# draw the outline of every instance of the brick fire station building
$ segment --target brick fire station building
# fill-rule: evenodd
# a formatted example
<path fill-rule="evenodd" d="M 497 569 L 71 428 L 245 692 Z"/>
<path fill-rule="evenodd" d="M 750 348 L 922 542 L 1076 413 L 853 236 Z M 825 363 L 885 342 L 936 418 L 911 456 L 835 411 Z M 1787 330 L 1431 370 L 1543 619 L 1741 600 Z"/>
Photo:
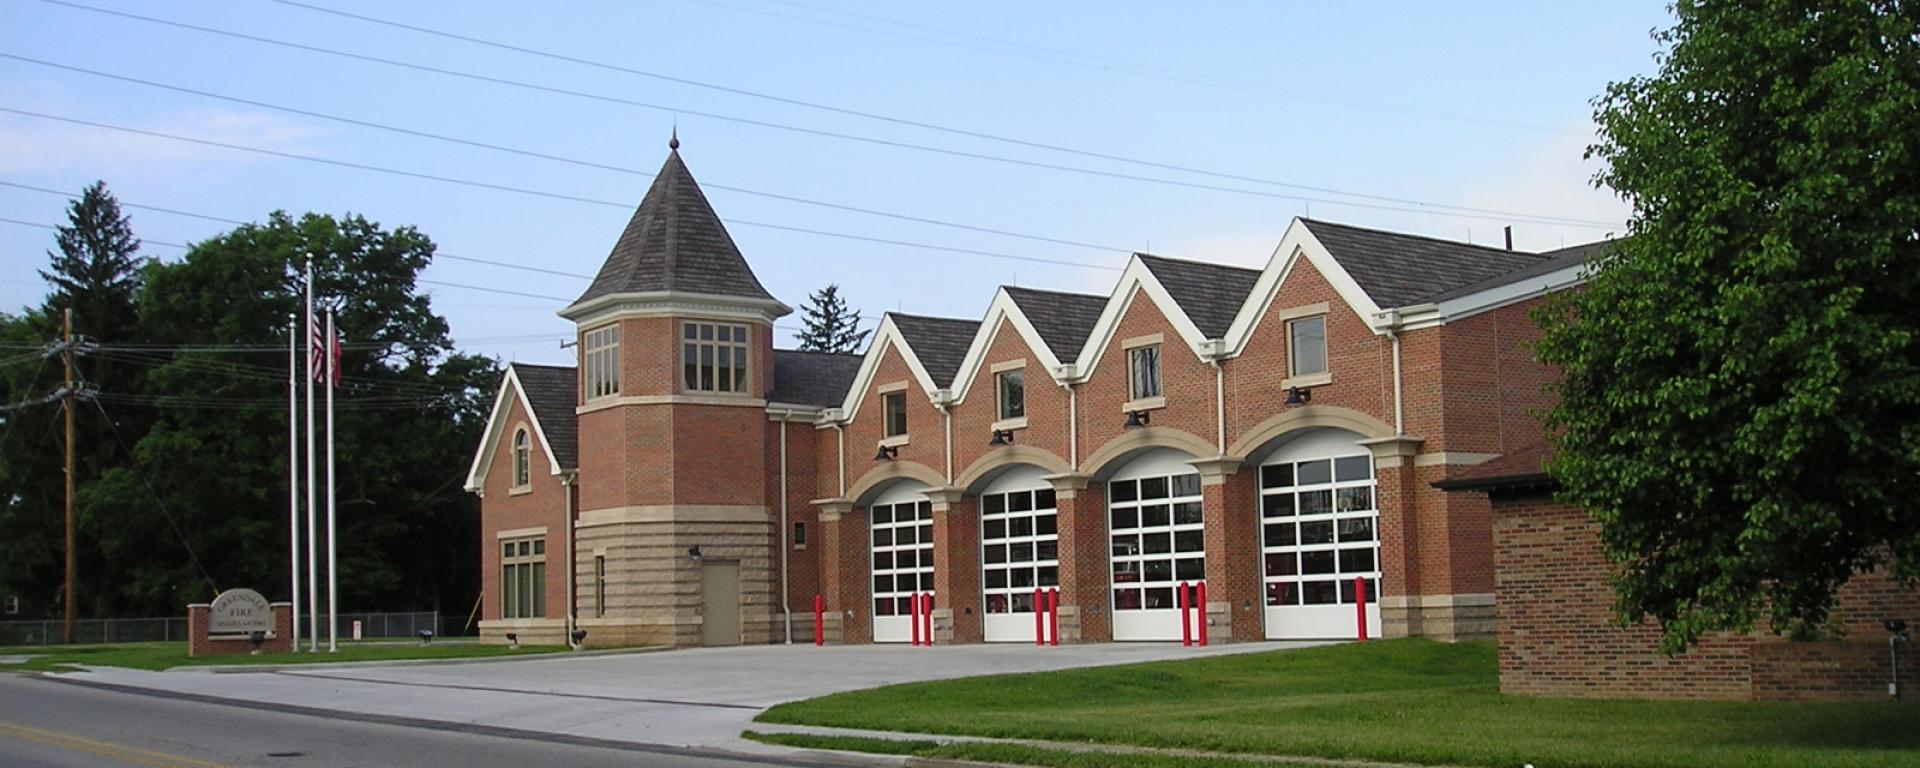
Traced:
<path fill-rule="evenodd" d="M 1033 641 L 1034 588 L 1058 588 L 1060 633 L 1067 642 L 1179 639 L 1178 583 L 1205 582 L 1212 639 L 1349 638 L 1356 632 L 1355 577 L 1366 578 L 1366 618 L 1375 636 L 1491 637 L 1495 630 L 1491 503 L 1483 494 L 1445 492 L 1432 485 L 1536 441 L 1546 373 L 1523 349 L 1537 297 L 1577 282 L 1584 252 L 1526 253 L 1295 218 L 1261 270 L 1136 253 L 1105 296 L 1001 287 L 972 319 L 887 313 L 862 356 L 776 350 L 774 322 L 792 310 L 764 289 L 674 149 L 589 288 L 560 314 L 578 325 L 578 367 L 510 365 L 466 486 L 483 497 L 483 636 L 558 644 L 573 623 L 593 644 L 717 645 L 811 639 L 814 596 L 822 595 L 830 643 L 907 642 L 913 596 L 930 593 L 938 642 Z"/>

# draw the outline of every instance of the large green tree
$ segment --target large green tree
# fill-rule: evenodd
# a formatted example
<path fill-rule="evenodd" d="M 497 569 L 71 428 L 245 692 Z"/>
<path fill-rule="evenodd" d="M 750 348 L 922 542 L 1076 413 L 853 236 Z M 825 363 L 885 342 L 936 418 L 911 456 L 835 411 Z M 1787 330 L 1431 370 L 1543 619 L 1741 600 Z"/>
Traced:
<path fill-rule="evenodd" d="M 149 346 L 101 349 L 104 357 L 150 366 L 147 393 L 101 393 L 100 410 L 117 421 L 131 414 L 148 413 L 154 426 L 127 446 L 130 458 L 84 492 L 83 528 L 100 543 L 119 578 L 115 603 L 125 613 L 177 613 L 183 603 L 206 599 L 215 587 L 251 586 L 284 598 L 287 588 L 287 352 L 289 321 L 300 309 L 301 270 L 312 254 L 316 295 L 339 304 L 344 380 L 336 395 L 341 610 L 444 608 L 461 613 L 477 591 L 477 504 L 459 488 L 498 372 L 491 360 L 454 353 L 446 322 L 416 288 L 416 277 L 431 261 L 434 245 L 412 227 L 387 230 L 362 218 L 278 214 L 195 245 L 182 259 L 150 267 L 138 306 Z"/>
<path fill-rule="evenodd" d="M 830 284 L 810 295 L 803 307 L 804 330 L 796 335 L 801 350 L 837 353 L 858 352 L 871 329 L 861 331 L 858 327 L 860 318 L 839 294 L 837 284 Z"/>
<path fill-rule="evenodd" d="M 1804 0 L 1800 2 L 1677 2 L 1677 24 L 1655 35 L 1663 46 L 1658 73 L 1612 84 L 1595 105 L 1601 138 L 1589 151 L 1607 164 L 1597 180 L 1621 193 L 1633 208 L 1629 234 L 1594 263 L 1587 287 L 1546 308 L 1541 356 L 1565 372 L 1558 405 L 1548 414 L 1558 452 L 1549 470 L 1600 522 L 1604 549 L 1622 567 L 1616 586 L 1621 620 L 1657 619 L 1666 651 L 1679 651 L 1709 630 L 1767 625 L 1776 632 L 1818 633 L 1826 627 L 1838 588 L 1863 569 L 1884 568 L 1910 584 L 1920 570 L 1920 4 L 1898 0 Z"/>

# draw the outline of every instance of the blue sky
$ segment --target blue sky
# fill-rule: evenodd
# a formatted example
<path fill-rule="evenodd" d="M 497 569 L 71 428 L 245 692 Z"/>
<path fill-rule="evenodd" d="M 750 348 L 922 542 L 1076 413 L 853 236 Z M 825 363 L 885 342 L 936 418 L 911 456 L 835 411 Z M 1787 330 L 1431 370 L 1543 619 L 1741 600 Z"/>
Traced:
<path fill-rule="evenodd" d="M 366 0 L 302 0 L 319 6 L 681 79 L 1040 144 L 1245 177 L 1236 180 L 969 137 L 453 40 L 264 0 L 169 3 L 63 0 L 153 18 L 606 97 L 598 99 L 518 88 L 194 31 L 33 0 L 0 0 L 0 53 L 312 112 L 568 158 L 611 168 L 532 158 L 0 58 L 0 107 L 619 204 L 570 201 L 242 152 L 0 112 L 0 219 L 62 223 L 64 198 L 4 184 L 73 191 L 102 178 L 124 202 L 252 221 L 273 210 L 361 213 L 386 225 L 418 225 L 448 254 L 586 275 L 595 272 L 665 156 L 668 133 L 677 122 L 685 158 L 763 282 L 790 305 L 831 281 L 871 318 L 884 309 L 978 318 L 999 283 L 1105 293 L 1131 250 L 1259 266 L 1295 215 L 1489 243 L 1511 222 L 1519 248 L 1547 249 L 1620 232 L 1626 206 L 1589 183 L 1590 100 L 1610 81 L 1652 71 L 1656 49 L 1647 32 L 1668 22 L 1662 2 L 1516 3 L 831 3 L 827 0 L 656 0 L 626 3 L 379 3 Z M 425 278 L 534 296 L 427 285 L 463 348 L 508 359 L 566 363 L 570 324 L 554 315 L 588 280 L 442 258 Z M 0 221 L 0 308 L 37 304 L 50 231 Z M 230 228 L 217 222 L 130 208 L 137 234 L 152 242 L 191 243 Z M 1072 245 L 920 223 L 715 189 L 718 185 L 1077 243 Z M 797 232 L 766 224 L 1044 260 L 1017 260 Z M 1012 160 L 1006 162 L 805 133 L 836 133 Z M 1497 212 L 1439 216 L 1434 204 Z M 182 250 L 150 244 L 149 255 L 176 259 Z"/>

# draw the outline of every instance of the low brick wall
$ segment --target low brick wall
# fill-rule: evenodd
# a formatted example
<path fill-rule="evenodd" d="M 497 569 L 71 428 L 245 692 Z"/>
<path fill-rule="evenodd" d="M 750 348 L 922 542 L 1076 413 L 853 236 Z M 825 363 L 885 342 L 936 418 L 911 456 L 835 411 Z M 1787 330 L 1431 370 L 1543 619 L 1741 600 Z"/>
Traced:
<path fill-rule="evenodd" d="M 1901 588 L 1880 574 L 1860 574 L 1843 589 L 1837 619 L 1846 640 L 1796 643 L 1767 634 L 1713 633 L 1682 655 L 1667 657 L 1657 652 L 1658 628 L 1648 622 L 1624 628 L 1613 623 L 1612 567 L 1601 555 L 1597 525 L 1584 511 L 1541 494 L 1517 495 L 1496 494 L 1494 501 L 1495 580 L 1501 690 L 1512 694 L 1593 698 L 1832 700 L 1884 700 L 1891 670 L 1886 635 L 1879 622 L 1888 617 L 1920 619 L 1920 591 Z M 1902 683 L 1904 691 L 1920 695 L 1920 644 L 1903 646 Z"/>
<path fill-rule="evenodd" d="M 254 649 L 249 639 L 245 637 L 209 637 L 208 630 L 211 604 L 188 605 L 188 655 L 193 658 L 220 655 L 251 653 Z M 293 646 L 292 607 L 289 602 L 270 603 L 274 616 L 274 631 L 269 634 L 259 650 L 266 653 L 290 652 Z"/>

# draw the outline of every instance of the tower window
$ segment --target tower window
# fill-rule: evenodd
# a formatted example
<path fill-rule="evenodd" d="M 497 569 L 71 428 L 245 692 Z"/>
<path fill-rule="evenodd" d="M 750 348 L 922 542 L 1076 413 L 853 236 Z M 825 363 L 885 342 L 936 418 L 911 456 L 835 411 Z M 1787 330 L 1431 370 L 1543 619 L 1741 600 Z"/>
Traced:
<path fill-rule="evenodd" d="M 584 335 L 583 352 L 583 377 L 584 397 L 588 400 L 619 394 L 620 390 L 619 348 L 621 337 L 621 329 L 618 323 L 587 331 Z"/>
<path fill-rule="evenodd" d="M 683 383 L 685 391 L 704 392 L 743 393 L 748 390 L 748 328 L 743 325 L 690 322 L 683 324 Z"/>

